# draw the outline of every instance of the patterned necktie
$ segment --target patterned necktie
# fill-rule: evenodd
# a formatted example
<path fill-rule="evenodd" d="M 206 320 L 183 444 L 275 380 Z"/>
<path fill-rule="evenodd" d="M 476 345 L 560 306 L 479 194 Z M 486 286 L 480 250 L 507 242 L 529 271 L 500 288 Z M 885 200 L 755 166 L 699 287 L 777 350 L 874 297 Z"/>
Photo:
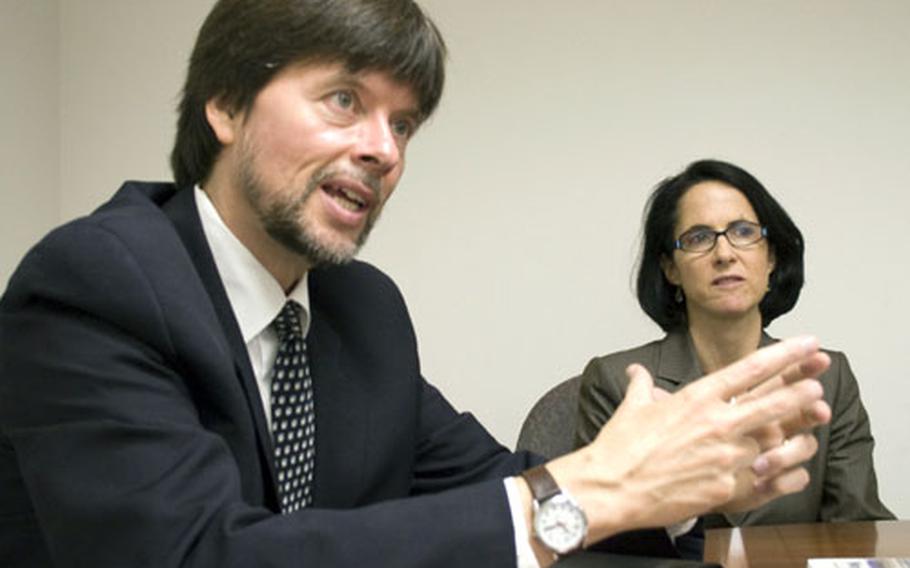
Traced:
<path fill-rule="evenodd" d="M 279 495 L 283 514 L 291 513 L 312 503 L 312 491 L 315 449 L 315 418 L 312 382 L 307 362 L 305 341 L 302 335 L 299 314 L 300 305 L 291 300 L 287 302 L 273 323 L 279 339 L 279 345 L 273 369 L 271 392 L 272 427 Z"/>

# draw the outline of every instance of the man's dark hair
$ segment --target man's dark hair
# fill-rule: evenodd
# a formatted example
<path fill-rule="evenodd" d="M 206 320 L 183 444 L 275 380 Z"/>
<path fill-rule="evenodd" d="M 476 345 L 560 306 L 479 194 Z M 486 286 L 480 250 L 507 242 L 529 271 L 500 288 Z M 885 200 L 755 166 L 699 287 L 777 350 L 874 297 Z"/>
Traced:
<path fill-rule="evenodd" d="M 656 186 L 645 207 L 643 242 L 638 264 L 637 293 L 640 306 L 663 330 L 670 331 L 687 325 L 685 304 L 675 301 L 676 287 L 667 280 L 661 267 L 661 257 L 672 258 L 675 238 L 674 233 L 678 218 L 678 204 L 683 195 L 693 186 L 704 181 L 720 182 L 735 188 L 745 196 L 756 213 L 759 223 L 767 229 L 767 241 L 775 256 L 775 267 L 769 278 L 769 289 L 759 305 L 763 327 L 792 308 L 798 299 L 804 280 L 804 245 L 802 234 L 785 211 L 756 178 L 738 166 L 718 160 L 700 160 L 692 163 L 679 174 L 665 179 Z"/>
<path fill-rule="evenodd" d="M 277 73 L 289 65 L 304 62 L 340 62 L 352 73 L 368 70 L 387 71 L 395 80 L 411 87 L 417 96 L 421 120 L 428 118 L 437 106 L 443 90 L 446 49 L 438 29 L 412 0 L 219 0 L 202 25 L 192 54 L 180 104 L 175 144 L 171 156 L 171 165 L 178 188 L 204 181 L 209 175 L 221 147 L 205 116 L 205 104 L 215 97 L 228 108 L 238 112 L 249 110 L 256 96 Z"/>

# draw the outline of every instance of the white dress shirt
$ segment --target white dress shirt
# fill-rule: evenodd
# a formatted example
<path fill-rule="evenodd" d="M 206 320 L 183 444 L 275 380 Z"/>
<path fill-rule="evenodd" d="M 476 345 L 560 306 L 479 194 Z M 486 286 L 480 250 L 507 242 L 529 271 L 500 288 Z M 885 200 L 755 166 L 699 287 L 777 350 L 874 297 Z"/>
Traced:
<path fill-rule="evenodd" d="M 270 392 L 272 377 L 271 370 L 278 350 L 278 335 L 271 325 L 289 299 L 295 300 L 302 308 L 300 316 L 303 337 L 306 337 L 310 322 L 307 277 L 306 273 L 287 296 L 277 281 L 229 229 L 206 194 L 196 186 L 194 191 L 203 229 L 247 349 L 270 432 L 272 428 Z"/>
<path fill-rule="evenodd" d="M 271 370 L 278 350 L 278 337 L 271 325 L 289 298 L 297 301 L 302 307 L 301 314 L 302 336 L 306 337 L 310 323 L 307 272 L 287 295 L 275 279 L 226 225 L 206 193 L 197 186 L 193 191 L 203 230 L 247 349 L 270 432 L 272 431 L 270 393 L 272 378 Z M 528 539 L 521 500 L 514 479 L 507 478 L 505 482 L 514 528 L 518 568 L 539 568 Z"/>

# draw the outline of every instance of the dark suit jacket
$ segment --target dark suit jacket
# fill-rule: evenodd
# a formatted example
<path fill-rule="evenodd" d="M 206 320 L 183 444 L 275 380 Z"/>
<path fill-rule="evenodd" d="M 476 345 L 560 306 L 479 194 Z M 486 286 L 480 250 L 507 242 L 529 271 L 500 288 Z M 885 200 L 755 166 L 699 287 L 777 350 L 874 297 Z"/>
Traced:
<path fill-rule="evenodd" d="M 823 521 L 850 521 L 894 518 L 893 514 L 879 501 L 872 456 L 874 443 L 867 414 L 861 402 L 857 382 L 843 353 L 827 351 L 831 358 L 831 366 L 820 379 L 824 389 L 824 398 L 833 411 L 831 424 L 813 430 L 819 444 L 817 453 L 806 465 L 812 481 L 804 491 L 783 497 L 748 513 L 731 515 L 712 515 L 705 518 L 705 527 L 793 523 Z M 703 375 L 688 333 L 674 332 L 662 339 L 633 349 L 592 359 L 584 370 L 579 405 L 580 413 L 577 437 L 580 443 L 591 440 L 620 404 L 628 384 L 624 369 L 633 362 L 643 364 L 651 373 L 658 387 L 674 392 Z M 763 333 L 761 346 L 776 341 Z"/>
<path fill-rule="evenodd" d="M 0 306 L 0 567 L 76 566 L 93 568 L 135 566 L 264 567 L 269 566 L 324 567 L 357 565 L 463 567 L 515 565 L 514 536 L 502 479 L 540 460 L 527 454 L 507 452 L 469 414 L 459 414 L 420 374 L 415 338 L 404 302 L 392 281 L 364 262 L 312 272 L 309 280 L 312 317 L 308 344 L 317 408 L 317 447 L 314 507 L 288 516 L 278 514 L 271 443 L 260 398 L 240 333 L 204 237 L 190 189 L 178 191 L 170 184 L 127 183 L 110 202 L 91 215 L 55 230 L 30 251 L 10 281 Z"/>

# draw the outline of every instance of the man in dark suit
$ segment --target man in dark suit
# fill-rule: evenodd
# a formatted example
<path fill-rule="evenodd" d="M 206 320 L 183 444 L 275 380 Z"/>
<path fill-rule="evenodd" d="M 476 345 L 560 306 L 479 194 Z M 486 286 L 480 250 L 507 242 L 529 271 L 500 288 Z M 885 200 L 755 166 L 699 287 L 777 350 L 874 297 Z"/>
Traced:
<path fill-rule="evenodd" d="M 594 444 L 540 467 L 534 455 L 507 452 L 470 415 L 458 413 L 420 374 L 415 338 L 403 300 L 391 280 L 371 266 L 352 260 L 401 176 L 408 139 L 433 111 L 442 91 L 444 46 L 434 26 L 410 0 L 222 0 L 216 4 L 202 28 L 190 62 L 172 161 L 176 183 L 128 183 L 92 215 L 56 229 L 31 250 L 15 273 L 0 304 L 0 564 L 7 566 L 514 566 L 550 565 L 559 554 L 626 530 L 674 524 L 710 509 L 744 510 L 803 487 L 814 438 L 800 432 L 829 419 L 816 377 L 828 363 L 811 338 L 784 341 L 669 398 L 654 392 L 648 373 L 636 367 L 627 401 Z"/>

